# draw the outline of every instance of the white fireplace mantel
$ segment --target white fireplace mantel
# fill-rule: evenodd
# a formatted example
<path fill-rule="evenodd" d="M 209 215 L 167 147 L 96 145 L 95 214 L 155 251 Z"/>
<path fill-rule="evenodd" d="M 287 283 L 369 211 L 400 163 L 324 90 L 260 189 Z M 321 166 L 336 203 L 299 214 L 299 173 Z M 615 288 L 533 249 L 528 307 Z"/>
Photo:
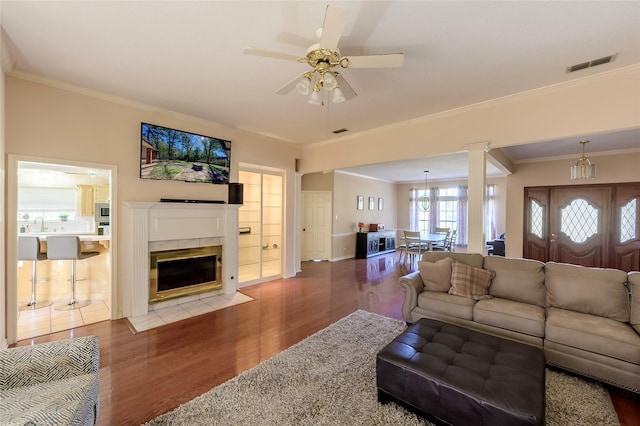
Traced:
<path fill-rule="evenodd" d="M 165 203 L 124 201 L 123 206 L 122 235 L 123 269 L 122 301 L 124 317 L 134 317 L 147 314 L 149 307 L 149 254 L 151 246 L 162 246 L 168 249 L 194 247 L 211 245 L 211 240 L 222 246 L 222 293 L 233 294 L 238 288 L 238 205 L 198 203 Z"/>

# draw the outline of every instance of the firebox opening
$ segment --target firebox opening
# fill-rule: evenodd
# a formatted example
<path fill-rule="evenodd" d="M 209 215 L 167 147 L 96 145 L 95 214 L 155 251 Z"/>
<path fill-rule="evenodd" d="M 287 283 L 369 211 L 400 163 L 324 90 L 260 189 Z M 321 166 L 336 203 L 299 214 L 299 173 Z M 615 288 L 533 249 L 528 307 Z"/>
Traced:
<path fill-rule="evenodd" d="M 150 285 L 149 302 L 154 303 L 173 298 L 196 294 L 221 289 L 222 285 L 221 272 L 222 268 L 221 261 L 221 246 L 204 247 L 154 252 L 150 252 Z"/>

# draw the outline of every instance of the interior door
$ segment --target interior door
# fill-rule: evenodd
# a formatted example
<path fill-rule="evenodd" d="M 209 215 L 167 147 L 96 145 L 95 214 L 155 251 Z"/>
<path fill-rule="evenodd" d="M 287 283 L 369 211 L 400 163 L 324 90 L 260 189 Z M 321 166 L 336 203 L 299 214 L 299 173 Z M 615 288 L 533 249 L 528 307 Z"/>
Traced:
<path fill-rule="evenodd" d="M 302 191 L 302 208 L 303 212 L 302 223 L 302 245 L 301 260 L 305 261 L 312 260 L 329 260 L 331 255 L 331 237 L 332 193 L 329 191 Z"/>
<path fill-rule="evenodd" d="M 550 231 L 549 260 L 557 262 L 576 264 L 591 267 L 611 267 L 611 258 L 612 194 L 612 186 L 603 186 L 591 185 L 589 186 L 572 186 L 550 189 Z"/>

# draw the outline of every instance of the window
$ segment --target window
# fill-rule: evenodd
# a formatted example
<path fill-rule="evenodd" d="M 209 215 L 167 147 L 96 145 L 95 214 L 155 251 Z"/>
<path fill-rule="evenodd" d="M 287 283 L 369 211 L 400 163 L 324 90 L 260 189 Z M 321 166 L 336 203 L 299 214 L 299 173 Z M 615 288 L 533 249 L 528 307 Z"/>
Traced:
<path fill-rule="evenodd" d="M 414 188 L 410 189 L 409 222 L 409 230 L 432 233 L 436 227 L 443 227 L 457 230 L 457 244 L 466 246 L 467 222 L 467 187 L 461 186 L 439 188 L 433 187 L 429 188 L 430 208 L 428 212 L 424 212 L 419 209 L 418 201 L 424 194 L 424 190 Z M 495 185 L 487 185 L 487 235 L 495 235 L 495 222 L 496 210 L 494 202 L 495 194 Z"/>
<path fill-rule="evenodd" d="M 458 215 L 459 203 L 459 187 L 453 187 L 451 188 L 441 188 L 439 191 L 439 197 L 437 205 L 438 213 L 437 227 L 441 227 L 448 228 L 452 230 L 458 228 L 458 221 L 459 213 Z"/>

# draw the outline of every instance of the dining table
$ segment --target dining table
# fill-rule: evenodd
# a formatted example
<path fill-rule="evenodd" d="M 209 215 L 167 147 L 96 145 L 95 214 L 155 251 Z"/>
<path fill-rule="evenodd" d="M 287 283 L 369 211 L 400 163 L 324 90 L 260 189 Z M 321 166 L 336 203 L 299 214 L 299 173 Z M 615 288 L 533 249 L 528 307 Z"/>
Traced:
<path fill-rule="evenodd" d="M 426 233 L 420 232 L 420 245 L 424 247 L 425 246 L 427 247 L 427 251 L 433 251 L 433 243 L 444 242 L 447 235 L 446 234 Z"/>
<path fill-rule="evenodd" d="M 433 251 L 433 243 L 440 242 L 444 242 L 447 234 L 426 233 L 420 232 L 420 237 L 412 237 L 405 235 L 405 249 L 404 265 L 407 261 L 408 254 L 412 254 L 412 259 L 416 258 L 416 254 L 420 255 L 422 252 Z"/>

